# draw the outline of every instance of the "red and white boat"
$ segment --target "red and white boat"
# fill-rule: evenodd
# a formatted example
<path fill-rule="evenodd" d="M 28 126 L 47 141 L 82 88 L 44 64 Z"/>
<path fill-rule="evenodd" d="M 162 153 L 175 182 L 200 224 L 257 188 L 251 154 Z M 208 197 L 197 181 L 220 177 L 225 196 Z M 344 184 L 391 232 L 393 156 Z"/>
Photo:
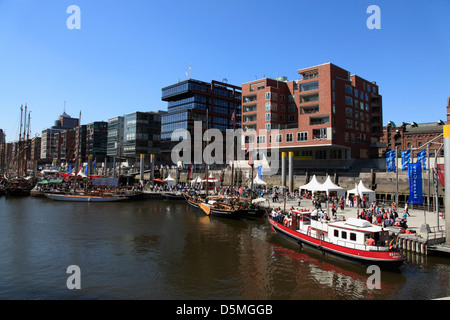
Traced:
<path fill-rule="evenodd" d="M 311 219 L 311 212 L 299 210 L 291 210 L 289 215 L 287 215 L 282 218 L 274 216 L 270 212 L 268 216 L 270 223 L 276 232 L 300 244 L 306 244 L 320 250 L 341 256 L 367 264 L 374 264 L 382 267 L 399 268 L 406 258 L 398 251 L 392 247 L 388 230 L 362 219 L 351 218 L 345 221 L 338 221 L 330 222 Z"/>

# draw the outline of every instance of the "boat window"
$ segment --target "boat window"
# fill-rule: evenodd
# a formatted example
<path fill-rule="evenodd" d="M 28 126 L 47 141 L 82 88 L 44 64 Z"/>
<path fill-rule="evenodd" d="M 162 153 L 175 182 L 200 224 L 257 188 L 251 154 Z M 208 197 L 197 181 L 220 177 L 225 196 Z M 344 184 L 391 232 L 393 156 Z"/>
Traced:
<path fill-rule="evenodd" d="M 344 239 L 347 239 L 347 232 L 346 231 L 342 231 L 341 233 L 341 237 Z"/>
<path fill-rule="evenodd" d="M 355 241 L 356 241 L 356 234 L 354 233 L 350 233 L 350 240 Z"/>
<path fill-rule="evenodd" d="M 339 237 L 339 231 L 335 229 L 334 231 L 334 235 L 335 237 Z"/>

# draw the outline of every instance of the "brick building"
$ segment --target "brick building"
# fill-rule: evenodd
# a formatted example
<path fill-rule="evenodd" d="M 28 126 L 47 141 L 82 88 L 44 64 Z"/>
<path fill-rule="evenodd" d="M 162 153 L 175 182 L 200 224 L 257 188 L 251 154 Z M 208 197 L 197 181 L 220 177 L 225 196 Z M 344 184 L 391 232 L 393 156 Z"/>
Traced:
<path fill-rule="evenodd" d="M 366 80 L 331 63 L 319 65 L 299 70 L 300 80 L 289 81 L 284 77 L 273 79 L 265 78 L 242 84 L 242 126 L 245 145 L 254 139 L 260 146 L 266 143 L 269 149 L 273 138 L 279 143 L 279 152 L 294 152 L 294 168 L 324 168 L 347 169 L 354 165 L 355 159 L 369 159 L 378 158 L 378 149 L 383 146 L 379 142 L 382 132 L 382 98 L 376 83 Z M 274 136 L 269 132 L 279 129 L 278 135 Z"/>
<path fill-rule="evenodd" d="M 418 150 L 412 150 L 412 156 L 416 157 L 418 152 L 420 152 L 424 149 L 420 147 L 427 145 L 426 144 L 430 141 L 434 142 L 430 144 L 430 157 L 434 158 L 435 154 L 439 147 L 443 142 L 443 127 L 446 123 L 441 120 L 430 123 L 415 123 L 417 122 L 407 123 L 403 122 L 401 125 L 397 126 L 394 122 L 390 121 L 383 129 L 383 135 L 380 139 L 381 142 L 386 144 L 386 148 L 381 151 L 380 156 L 384 156 L 387 151 L 395 150 L 396 146 L 399 151 L 404 151 L 410 149 L 421 148 Z M 437 156 L 439 157 L 443 157 L 443 148 Z"/>

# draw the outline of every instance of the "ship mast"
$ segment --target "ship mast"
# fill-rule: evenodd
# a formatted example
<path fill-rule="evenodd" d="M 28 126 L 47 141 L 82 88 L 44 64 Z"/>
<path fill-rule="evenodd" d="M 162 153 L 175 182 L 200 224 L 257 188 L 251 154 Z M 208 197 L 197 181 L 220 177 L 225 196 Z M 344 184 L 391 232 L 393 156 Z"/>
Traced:
<path fill-rule="evenodd" d="M 19 138 L 17 154 L 17 178 L 19 178 L 20 177 L 21 159 L 20 153 L 22 136 L 21 137 L 22 130 L 22 126 L 23 110 L 23 106 L 22 104 L 20 109 L 21 111 L 20 121 Z"/>
<path fill-rule="evenodd" d="M 23 153 L 21 157 L 22 159 L 22 172 L 23 176 L 26 176 L 26 152 L 27 142 L 26 138 L 27 122 L 27 103 L 25 106 L 24 120 L 23 131 L 23 146 L 22 151 Z"/>

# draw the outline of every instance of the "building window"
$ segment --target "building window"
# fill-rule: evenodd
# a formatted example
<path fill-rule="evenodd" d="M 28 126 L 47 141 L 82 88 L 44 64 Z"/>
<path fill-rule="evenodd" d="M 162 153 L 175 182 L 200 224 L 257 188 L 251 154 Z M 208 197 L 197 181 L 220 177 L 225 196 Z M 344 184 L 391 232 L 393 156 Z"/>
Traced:
<path fill-rule="evenodd" d="M 262 135 L 261 136 L 257 136 L 257 144 L 266 144 L 266 136 Z"/>
<path fill-rule="evenodd" d="M 346 116 L 349 117 L 353 117 L 353 109 L 349 107 L 346 107 L 345 112 Z"/>
<path fill-rule="evenodd" d="M 271 124 L 269 123 L 264 125 L 266 126 L 265 127 L 266 131 L 271 131 Z"/>
<path fill-rule="evenodd" d="M 265 119 L 266 121 L 270 121 L 271 119 L 271 113 L 266 113 L 265 115 Z"/>
<path fill-rule="evenodd" d="M 294 114 L 290 114 L 288 117 L 288 121 L 291 122 L 295 122 L 295 115 Z"/>
<path fill-rule="evenodd" d="M 286 136 L 286 142 L 292 142 L 293 140 L 293 134 L 291 133 L 287 133 Z"/>
<path fill-rule="evenodd" d="M 323 160 L 327 159 L 327 157 L 326 150 L 316 150 L 315 153 L 315 159 Z"/>
<path fill-rule="evenodd" d="M 297 132 L 297 142 L 306 141 L 308 140 L 308 132 Z"/>
<path fill-rule="evenodd" d="M 271 92 L 266 92 L 265 95 L 265 100 L 271 100 Z"/>
<path fill-rule="evenodd" d="M 345 93 L 350 95 L 354 95 L 353 94 L 352 86 L 347 84 L 345 84 Z"/>
<path fill-rule="evenodd" d="M 313 140 L 320 139 L 326 139 L 327 137 L 327 133 L 326 128 L 322 128 L 320 129 L 313 129 L 313 133 L 312 131 L 313 136 Z"/>
<path fill-rule="evenodd" d="M 318 89 L 319 87 L 318 81 L 314 81 L 312 82 L 301 84 L 300 89 L 301 92 L 309 91 Z"/>
<path fill-rule="evenodd" d="M 353 106 L 353 99 L 351 97 L 347 96 L 345 96 L 345 104 L 349 106 Z"/>
<path fill-rule="evenodd" d="M 276 137 L 276 141 L 277 143 L 281 143 L 282 141 L 282 134 L 277 134 Z"/>

